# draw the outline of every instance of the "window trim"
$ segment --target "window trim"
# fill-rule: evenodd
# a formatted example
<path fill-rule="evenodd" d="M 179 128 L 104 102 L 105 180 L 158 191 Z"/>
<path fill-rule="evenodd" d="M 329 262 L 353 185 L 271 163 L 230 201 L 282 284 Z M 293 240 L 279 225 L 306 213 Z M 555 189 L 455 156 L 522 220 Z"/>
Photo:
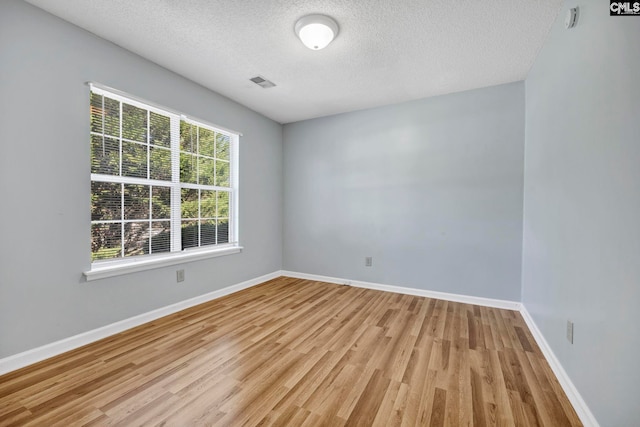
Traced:
<path fill-rule="evenodd" d="M 104 261 L 96 265 L 92 265 L 91 269 L 83 273 L 87 281 L 91 281 L 111 277 L 153 269 L 195 261 L 239 253 L 245 248 L 232 244 L 228 244 L 223 247 L 209 248 L 203 249 L 201 248 L 185 251 L 129 258 L 116 261 Z"/>
<path fill-rule="evenodd" d="M 147 110 L 176 117 L 178 120 L 229 134 L 231 140 L 230 149 L 230 159 L 229 216 L 231 229 L 228 234 L 233 237 L 233 242 L 185 249 L 177 251 L 104 260 L 97 262 L 91 261 L 90 269 L 83 273 L 87 281 L 94 280 L 194 261 L 238 253 L 242 251 L 243 247 L 239 245 L 239 217 L 238 212 L 239 190 L 239 139 L 243 133 L 222 127 L 165 107 L 95 82 L 86 82 L 90 92 L 94 91 Z M 133 177 L 110 176 L 109 181 L 133 181 L 138 180 Z M 171 211 L 180 210 L 180 205 L 176 206 L 172 196 Z M 91 182 L 100 176 L 99 174 L 91 174 Z M 171 154 L 177 148 L 180 154 L 179 147 L 174 147 L 172 141 Z M 165 186 L 168 181 L 163 181 L 156 184 Z M 148 184 L 153 184 L 151 179 L 143 179 Z M 175 246 L 172 240 L 172 248 Z M 174 163 L 172 168 L 177 167 Z"/>

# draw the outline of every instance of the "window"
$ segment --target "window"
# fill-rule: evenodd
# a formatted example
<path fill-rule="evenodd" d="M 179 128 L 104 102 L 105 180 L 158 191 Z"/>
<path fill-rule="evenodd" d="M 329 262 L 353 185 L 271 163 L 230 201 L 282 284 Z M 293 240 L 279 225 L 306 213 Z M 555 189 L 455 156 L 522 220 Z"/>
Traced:
<path fill-rule="evenodd" d="M 91 182 L 91 248 L 92 270 L 123 265 L 132 262 L 166 259 L 191 253 L 213 253 L 217 250 L 238 247 L 236 223 L 237 211 L 237 146 L 239 134 L 225 130 L 99 87 L 91 84 L 90 99 Z"/>

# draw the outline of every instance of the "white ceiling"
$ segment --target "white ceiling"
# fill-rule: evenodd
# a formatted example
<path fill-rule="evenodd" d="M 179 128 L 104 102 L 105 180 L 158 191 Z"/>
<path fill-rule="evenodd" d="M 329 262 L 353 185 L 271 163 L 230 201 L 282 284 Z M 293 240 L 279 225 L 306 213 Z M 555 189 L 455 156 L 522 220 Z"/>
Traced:
<path fill-rule="evenodd" d="M 37 6 L 232 99 L 281 123 L 286 123 L 322 116 L 521 80 L 525 78 L 561 7 L 561 0 L 172 0 L 26 0 Z M 294 33 L 294 24 L 298 18 L 311 13 L 328 14 L 341 26 L 338 37 L 325 49 L 315 52 L 303 46 Z M 260 75 L 274 82 L 276 87 L 264 90 L 247 79 Z"/>

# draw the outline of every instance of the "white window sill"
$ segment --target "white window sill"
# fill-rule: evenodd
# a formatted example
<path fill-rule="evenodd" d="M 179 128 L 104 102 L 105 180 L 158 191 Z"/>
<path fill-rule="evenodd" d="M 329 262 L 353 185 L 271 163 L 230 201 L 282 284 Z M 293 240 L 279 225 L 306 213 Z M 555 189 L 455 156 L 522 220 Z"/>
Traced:
<path fill-rule="evenodd" d="M 244 247 L 238 246 L 231 246 L 227 247 L 205 250 L 196 250 L 151 257 L 146 257 L 138 259 L 128 259 L 121 262 L 100 263 L 92 265 L 91 270 L 87 271 L 83 273 L 87 281 L 91 281 L 116 276 L 184 263 L 194 261 L 233 254 L 241 252 Z"/>

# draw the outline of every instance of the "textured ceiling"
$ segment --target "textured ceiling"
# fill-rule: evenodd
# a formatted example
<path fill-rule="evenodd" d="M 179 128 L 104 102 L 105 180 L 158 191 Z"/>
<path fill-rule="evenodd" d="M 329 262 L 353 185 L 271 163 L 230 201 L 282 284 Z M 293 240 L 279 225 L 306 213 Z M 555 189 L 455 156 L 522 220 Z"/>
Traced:
<path fill-rule="evenodd" d="M 230 98 L 281 123 L 289 122 L 510 82 L 524 80 L 562 5 L 561 0 L 280 0 L 26 0 L 35 5 Z M 310 13 L 320 13 L 332 16 L 340 26 L 339 36 L 327 48 L 317 51 L 306 49 L 294 34 L 294 24 L 298 18 Z M 276 83 L 276 87 L 264 90 L 247 79 L 260 75 Z"/>

